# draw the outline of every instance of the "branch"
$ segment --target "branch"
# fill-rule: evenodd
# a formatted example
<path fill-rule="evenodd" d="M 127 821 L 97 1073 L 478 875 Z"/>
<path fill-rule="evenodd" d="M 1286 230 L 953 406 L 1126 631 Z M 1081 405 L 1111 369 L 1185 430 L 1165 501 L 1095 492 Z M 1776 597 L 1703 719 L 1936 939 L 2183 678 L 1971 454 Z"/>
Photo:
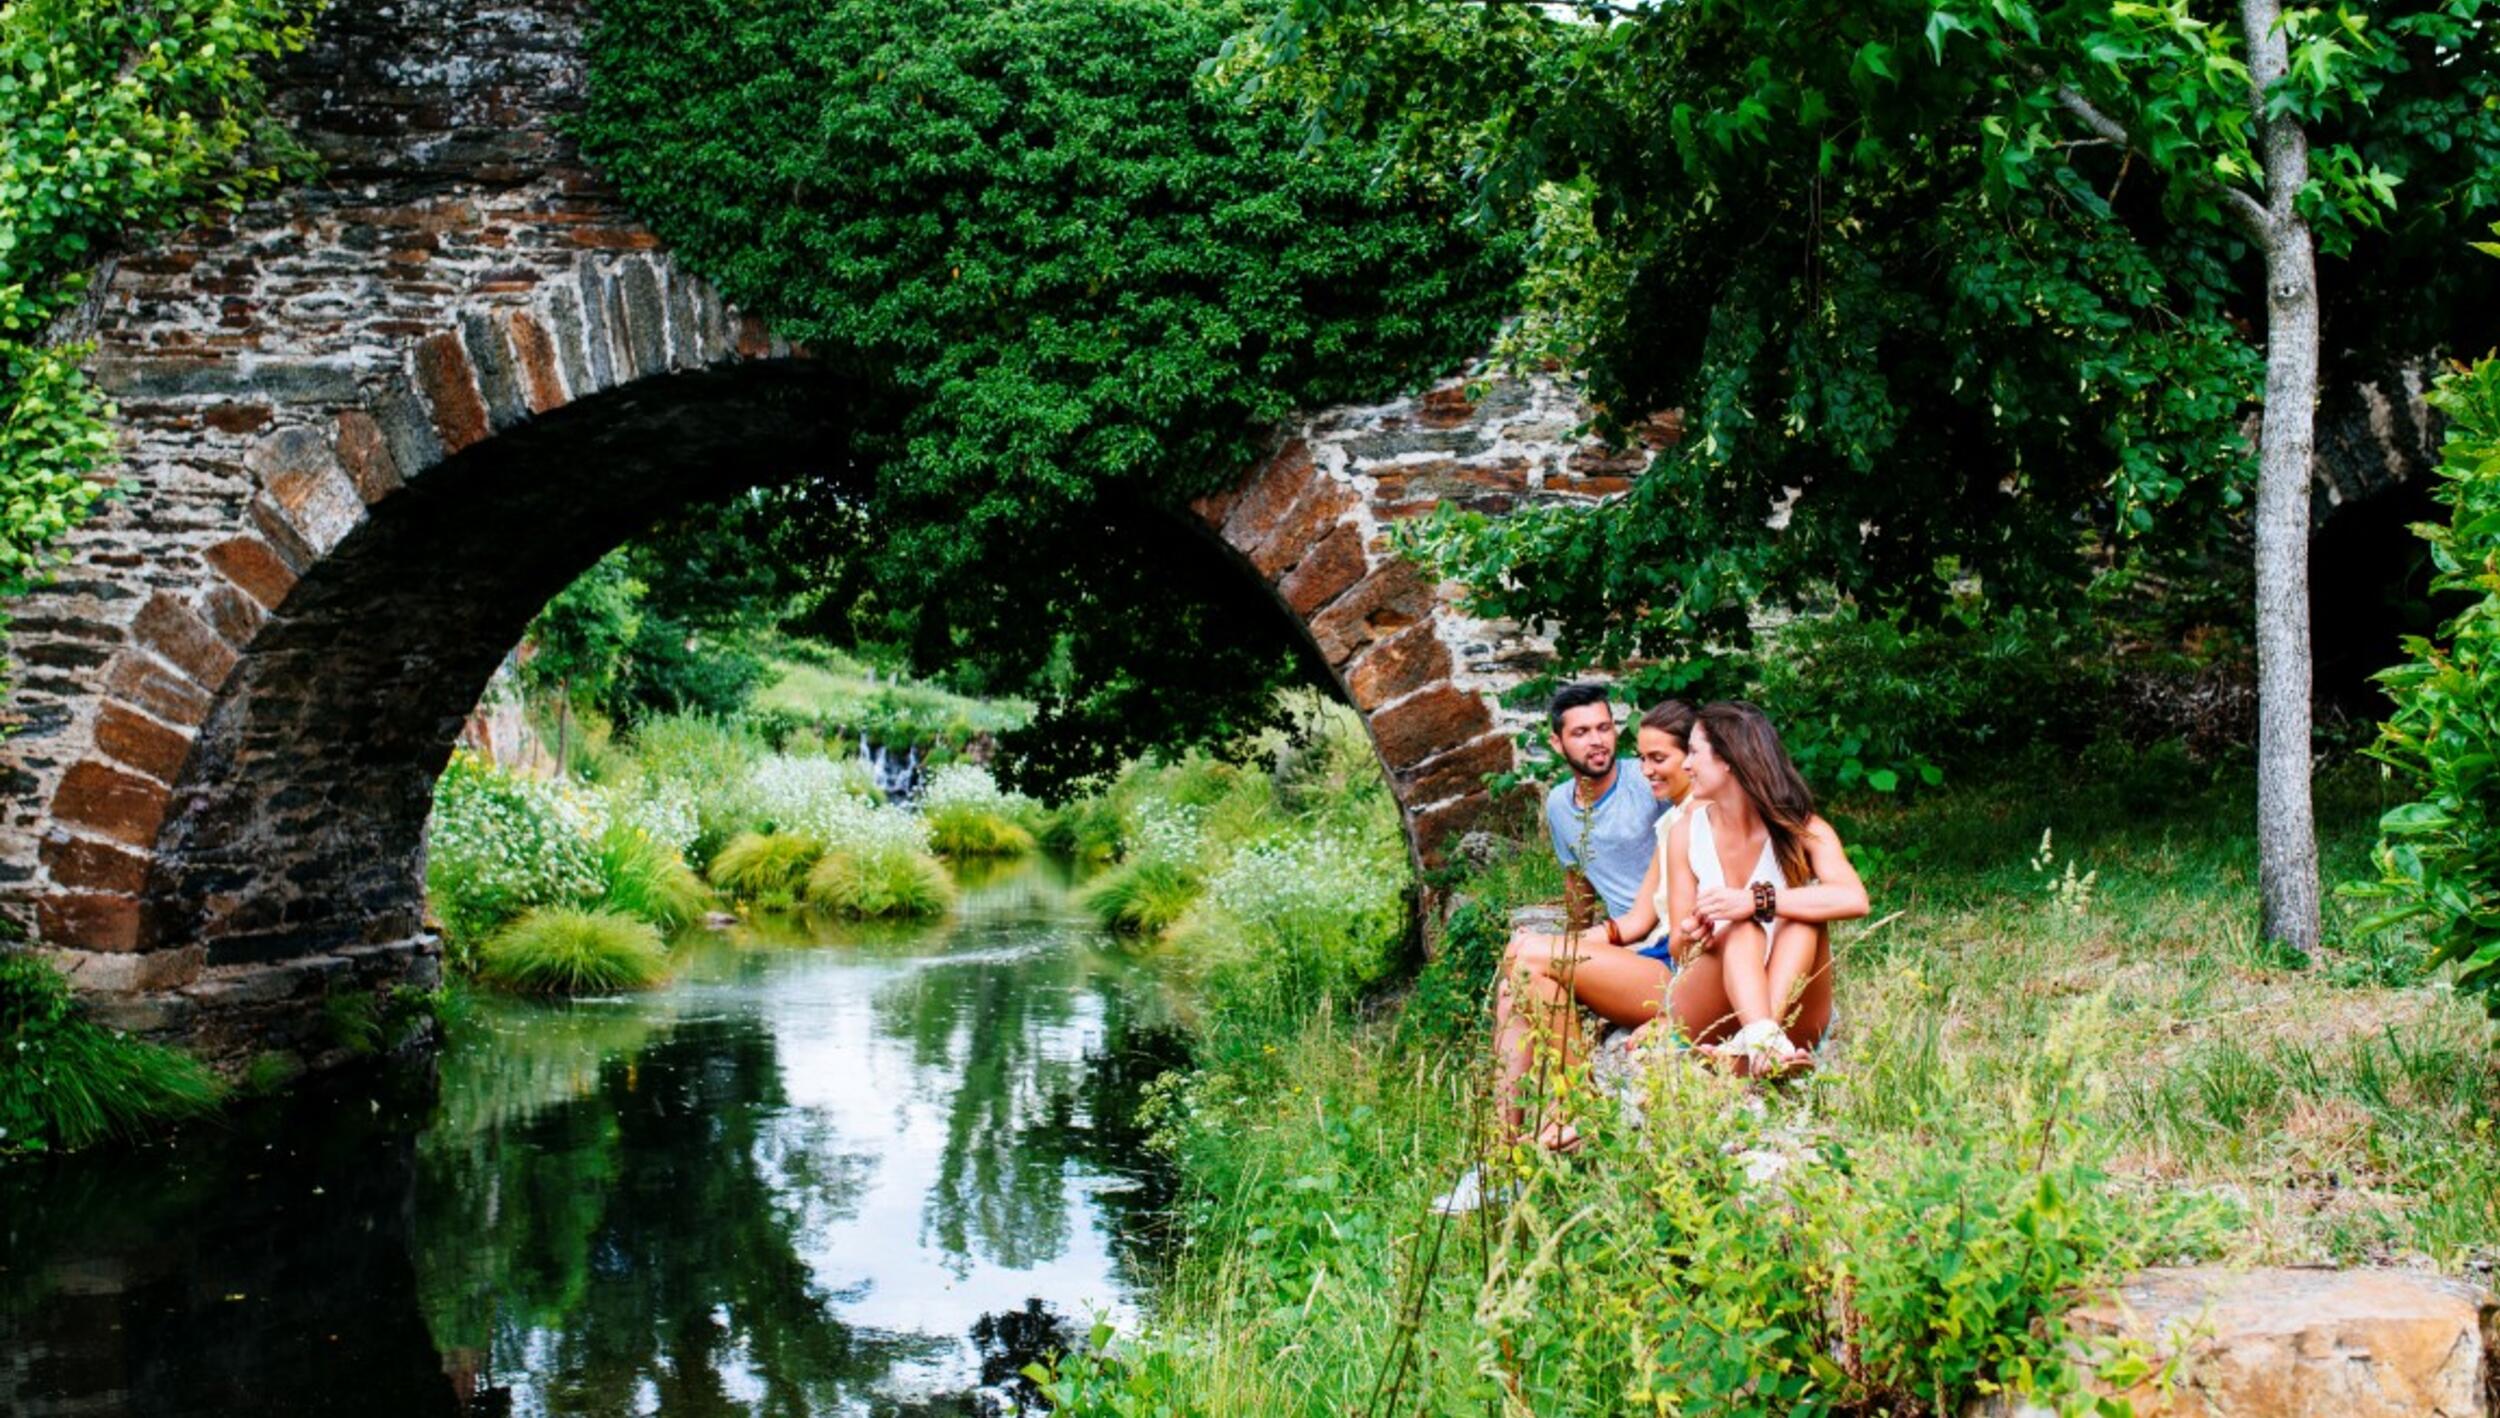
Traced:
<path fill-rule="evenodd" d="M 2128 128 L 2071 86 L 2058 83 L 2036 63 L 2025 66 L 2036 81 L 2051 86 L 2059 105 L 2100 138 L 2131 152 L 2139 150 Z M 2274 219 L 2268 209 L 2239 187 L 2224 184 L 2202 175 L 2190 175 L 2184 179 L 2220 198 L 2235 223 L 2263 248 L 2274 236 Z"/>

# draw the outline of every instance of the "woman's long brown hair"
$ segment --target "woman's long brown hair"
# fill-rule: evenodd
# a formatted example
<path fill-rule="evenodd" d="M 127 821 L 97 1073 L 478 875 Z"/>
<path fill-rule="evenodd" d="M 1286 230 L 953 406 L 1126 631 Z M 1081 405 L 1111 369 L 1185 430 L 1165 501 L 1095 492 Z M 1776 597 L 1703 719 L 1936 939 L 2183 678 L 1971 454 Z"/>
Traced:
<path fill-rule="evenodd" d="M 1701 708 L 1697 718 L 1711 745 L 1765 823 L 1775 858 L 1786 880 L 1799 884 L 1811 879 L 1806 836 L 1816 812 L 1811 794 L 1766 715 L 1757 706 L 1741 701 L 1719 701 Z"/>

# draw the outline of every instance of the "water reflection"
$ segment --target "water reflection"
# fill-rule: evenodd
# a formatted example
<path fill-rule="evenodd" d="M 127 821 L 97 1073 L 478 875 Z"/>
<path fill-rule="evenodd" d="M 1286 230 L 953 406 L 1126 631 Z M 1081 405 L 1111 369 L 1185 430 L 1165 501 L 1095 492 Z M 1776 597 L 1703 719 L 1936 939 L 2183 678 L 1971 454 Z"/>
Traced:
<path fill-rule="evenodd" d="M 0 1168 L 0 1412 L 21 1413 L 689 1414 L 980 1414 L 1016 1397 L 1016 1369 L 1081 1333 L 1093 1312 L 1127 1316 L 1150 1275 L 1142 1217 L 1167 1198 L 1161 1174 L 1144 1167 L 1134 1108 L 1142 1084 L 1180 1057 L 1155 991 L 1075 914 L 1059 873 L 1031 864 L 975 880 L 955 921 L 919 930 L 834 929 L 781 920 L 686 943 L 678 982 L 653 995 L 556 1007 L 478 999 L 443 1058 L 439 1096 L 262 1111 L 149 1152 Z"/>
<path fill-rule="evenodd" d="M 1063 878 L 1031 865 L 975 884 L 956 920 L 938 930 L 835 928 L 791 919 L 758 923 L 727 941 L 690 944 L 680 982 L 663 996 L 545 1011 L 491 1004 L 477 1023 L 499 1042 L 447 1061 L 442 1120 L 420 1149 L 418 1269 L 428 1318 L 468 1391 L 542 1413 L 973 1412 L 1014 1369 L 1065 1338 L 1067 1316 L 1128 1312 L 1140 1273 L 1132 1249 L 1115 1244 L 1112 1220 L 1152 1198 L 1132 1156 L 1106 1164 L 1135 1126 L 1097 1111 L 1134 1098 L 1114 1080 L 1174 1060 L 1175 1040 L 1153 1022 L 1154 993 L 1068 909 Z"/>

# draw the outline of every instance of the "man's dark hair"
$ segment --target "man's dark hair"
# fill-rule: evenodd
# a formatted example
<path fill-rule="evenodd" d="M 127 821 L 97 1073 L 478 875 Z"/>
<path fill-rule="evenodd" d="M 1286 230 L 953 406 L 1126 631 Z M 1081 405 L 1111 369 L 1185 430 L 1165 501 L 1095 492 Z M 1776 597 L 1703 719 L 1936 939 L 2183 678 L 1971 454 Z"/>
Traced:
<path fill-rule="evenodd" d="M 1550 701 L 1548 714 L 1550 729 L 1559 734 L 1564 715 L 1570 710 L 1591 704 L 1606 704 L 1609 692 L 1605 686 L 1584 682 L 1568 684 L 1557 690 Z"/>

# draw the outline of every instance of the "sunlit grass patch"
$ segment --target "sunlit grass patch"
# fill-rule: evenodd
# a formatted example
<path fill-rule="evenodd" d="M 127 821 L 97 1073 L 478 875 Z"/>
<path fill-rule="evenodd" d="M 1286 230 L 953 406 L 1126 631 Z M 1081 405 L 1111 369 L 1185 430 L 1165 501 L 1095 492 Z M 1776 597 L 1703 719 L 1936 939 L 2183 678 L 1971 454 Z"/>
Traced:
<path fill-rule="evenodd" d="M 1124 934 L 1157 937 L 1172 929 L 1195 905 L 1206 883 L 1202 875 L 1189 864 L 1161 857 L 1147 857 L 1124 863 L 1091 882 L 1083 893 L 1083 906 L 1107 927 Z"/>
<path fill-rule="evenodd" d="M 713 860 L 708 874 L 713 885 L 731 896 L 760 904 L 786 906 L 794 903 L 811 870 L 826 853 L 824 840 L 807 833 L 746 831 L 730 839 Z"/>
<path fill-rule="evenodd" d="M 700 921 L 714 904 L 713 892 L 673 847 L 630 823 L 612 823 L 598 843 L 605 887 L 597 903 L 600 908 L 637 917 L 669 931 Z"/>
<path fill-rule="evenodd" d="M 954 904 L 955 888 L 943 865 L 928 854 L 903 843 L 840 844 L 824 852 L 805 878 L 804 895 L 808 905 L 841 916 L 864 919 L 895 918 L 929 918 L 944 914 Z"/>
<path fill-rule="evenodd" d="M 965 804 L 950 804 L 930 808 L 926 813 L 932 849 L 942 856 L 953 858 L 1021 856 L 1033 851 L 1036 844 L 1033 834 L 1004 814 Z"/>
<path fill-rule="evenodd" d="M 615 912 L 556 907 L 535 909 L 490 937 L 479 953 L 480 975 L 490 983 L 520 993 L 572 995 L 645 988 L 660 981 L 667 973 L 667 955 L 657 928 L 647 922 Z"/>

